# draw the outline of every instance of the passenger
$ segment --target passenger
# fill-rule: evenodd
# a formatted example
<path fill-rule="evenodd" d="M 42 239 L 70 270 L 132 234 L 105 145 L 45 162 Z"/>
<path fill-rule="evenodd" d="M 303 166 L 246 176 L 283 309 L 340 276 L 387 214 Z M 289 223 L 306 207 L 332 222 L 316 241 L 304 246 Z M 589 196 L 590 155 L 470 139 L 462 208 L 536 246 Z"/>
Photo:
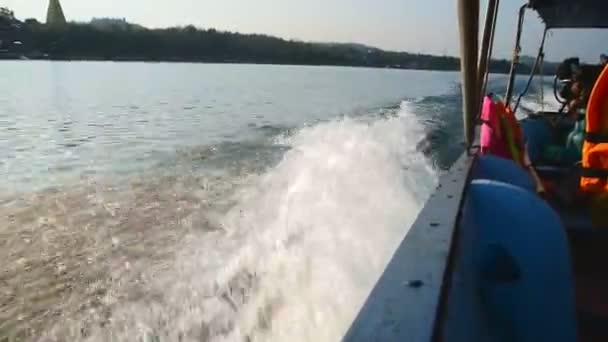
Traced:
<path fill-rule="evenodd" d="M 586 111 L 590 96 L 597 81 L 604 67 L 597 65 L 581 65 L 574 69 L 572 77 L 572 83 L 570 89 L 572 99 L 569 103 L 568 116 L 575 121 L 574 127 L 567 137 L 565 151 L 566 159 L 570 162 L 582 160 L 582 151 L 585 133 L 586 115 Z"/>
<path fill-rule="evenodd" d="M 584 105 L 582 97 L 582 88 L 579 82 L 574 82 L 569 86 L 569 90 L 570 97 L 568 100 L 568 106 L 567 117 L 572 121 L 576 121 L 580 109 L 584 108 Z"/>
<path fill-rule="evenodd" d="M 579 58 L 574 57 L 568 58 L 563 61 L 557 68 L 556 73 L 557 78 L 562 81 L 569 81 L 573 79 L 573 74 L 580 64 Z"/>
<path fill-rule="evenodd" d="M 605 67 L 608 63 L 608 55 L 602 54 L 600 57 L 600 62 L 601 66 Z"/>
<path fill-rule="evenodd" d="M 565 99 L 568 106 L 568 117 L 575 121 L 583 117 L 584 111 L 586 107 L 592 90 L 603 68 L 601 65 L 593 65 L 581 64 L 578 58 L 575 57 L 564 60 L 558 67 L 556 73 L 557 78 L 565 85 L 560 92 L 560 96 Z M 603 55 L 602 58 L 607 57 Z"/>
<path fill-rule="evenodd" d="M 580 63 L 578 58 L 572 57 L 564 60 L 558 67 L 556 71 L 556 78 L 561 81 L 562 87 L 559 92 L 561 98 L 564 99 L 567 106 L 567 122 L 570 122 L 570 127 L 568 130 L 573 126 L 571 126 L 575 120 L 575 113 L 580 106 L 580 101 L 578 100 L 580 93 L 580 85 L 575 83 L 576 74 L 580 71 Z"/>
<path fill-rule="evenodd" d="M 585 115 L 586 109 L 593 87 L 601 72 L 601 68 L 597 65 L 592 65 L 580 64 L 579 58 L 568 58 L 561 63 L 556 72 L 556 77 L 562 82 L 563 86 L 560 91 L 560 95 L 567 103 L 567 113 L 565 117 L 556 122 L 554 127 L 556 140 L 553 143 L 545 147 L 543 153 L 543 159 L 550 163 L 570 165 L 574 164 L 582 159 L 582 150 L 585 133 Z"/>

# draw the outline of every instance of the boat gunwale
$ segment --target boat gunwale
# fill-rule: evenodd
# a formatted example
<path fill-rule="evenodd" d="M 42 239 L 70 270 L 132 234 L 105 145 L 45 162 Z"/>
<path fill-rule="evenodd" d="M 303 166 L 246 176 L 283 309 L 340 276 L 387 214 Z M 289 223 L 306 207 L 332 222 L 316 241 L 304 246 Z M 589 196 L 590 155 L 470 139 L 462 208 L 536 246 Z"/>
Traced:
<path fill-rule="evenodd" d="M 342 341 L 397 341 L 426 342 L 437 339 L 441 334 L 442 313 L 446 302 L 445 297 L 450 285 L 451 269 L 458 244 L 460 214 L 476 156 L 464 153 L 454 165 L 441 176 L 436 190 L 425 204 L 416 220 L 405 236 L 348 330 Z"/>

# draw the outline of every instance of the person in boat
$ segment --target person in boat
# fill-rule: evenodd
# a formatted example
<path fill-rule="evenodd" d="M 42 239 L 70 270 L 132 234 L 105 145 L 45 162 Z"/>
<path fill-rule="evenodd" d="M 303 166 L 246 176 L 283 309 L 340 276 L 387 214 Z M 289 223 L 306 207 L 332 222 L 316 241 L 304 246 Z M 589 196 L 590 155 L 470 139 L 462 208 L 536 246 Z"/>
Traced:
<path fill-rule="evenodd" d="M 555 164 L 572 165 L 581 161 L 585 132 L 585 114 L 590 95 L 597 80 L 602 70 L 601 65 L 593 65 L 581 64 L 579 58 L 573 57 L 565 60 L 559 65 L 556 72 L 556 76 L 562 84 L 560 95 L 565 101 L 566 105 L 565 111 L 566 115 L 556 123 L 556 141 L 545 148 L 543 160 L 551 164 Z"/>
<path fill-rule="evenodd" d="M 608 66 L 608 55 L 604 54 L 603 53 L 600 57 L 600 63 L 604 68 L 607 64 Z"/>
<path fill-rule="evenodd" d="M 586 107 L 592 90 L 603 68 L 603 65 L 595 65 L 581 64 L 579 58 L 573 57 L 565 60 L 558 66 L 556 74 L 557 78 L 561 81 L 564 86 L 560 92 L 560 96 L 566 100 L 568 107 L 568 117 L 575 121 L 581 118 L 579 115 Z"/>

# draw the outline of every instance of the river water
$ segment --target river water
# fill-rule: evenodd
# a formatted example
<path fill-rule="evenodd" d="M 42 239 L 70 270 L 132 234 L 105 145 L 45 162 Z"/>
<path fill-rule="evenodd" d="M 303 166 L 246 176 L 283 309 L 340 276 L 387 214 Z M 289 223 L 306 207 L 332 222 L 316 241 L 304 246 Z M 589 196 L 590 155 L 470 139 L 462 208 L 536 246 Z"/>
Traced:
<path fill-rule="evenodd" d="M 462 151 L 458 73 L 350 68 L 245 65 L 61 62 L 1 62 L 0 71 L 0 219 L 0 338 L 32 341 L 339 341 L 436 182 L 438 173 L 450 165 Z"/>

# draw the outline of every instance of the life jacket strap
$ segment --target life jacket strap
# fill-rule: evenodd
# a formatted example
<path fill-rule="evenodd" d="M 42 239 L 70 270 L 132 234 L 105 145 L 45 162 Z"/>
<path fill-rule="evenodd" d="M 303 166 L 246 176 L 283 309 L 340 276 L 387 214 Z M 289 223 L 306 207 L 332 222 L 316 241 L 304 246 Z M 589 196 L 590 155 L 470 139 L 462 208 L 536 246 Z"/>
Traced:
<path fill-rule="evenodd" d="M 585 140 L 590 143 L 598 144 L 603 143 L 608 143 L 608 134 L 604 133 L 588 132 L 586 132 L 585 136 Z"/>
<path fill-rule="evenodd" d="M 608 178 L 608 169 L 590 168 L 582 168 L 581 173 L 581 177 L 586 178 Z"/>

